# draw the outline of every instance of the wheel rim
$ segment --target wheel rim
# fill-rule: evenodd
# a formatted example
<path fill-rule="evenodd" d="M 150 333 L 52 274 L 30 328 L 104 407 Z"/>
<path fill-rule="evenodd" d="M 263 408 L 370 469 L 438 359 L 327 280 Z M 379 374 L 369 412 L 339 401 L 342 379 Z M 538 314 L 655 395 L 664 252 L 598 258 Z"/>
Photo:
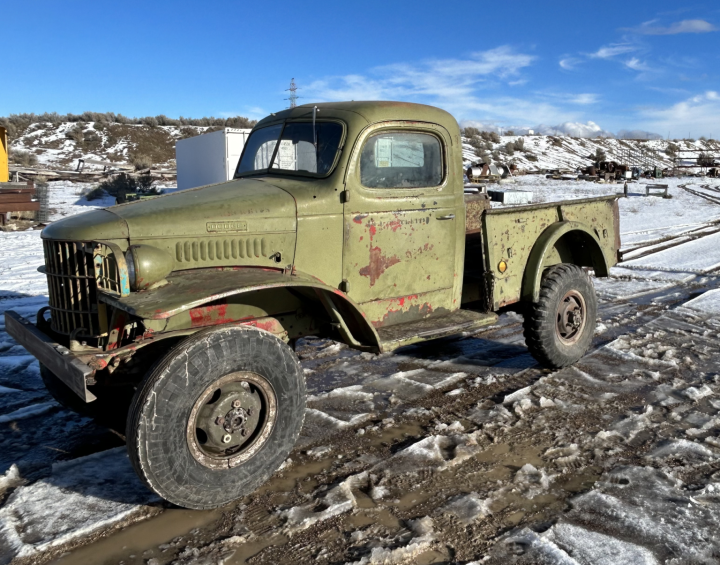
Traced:
<path fill-rule="evenodd" d="M 586 323 L 586 307 L 584 298 L 577 290 L 569 290 L 559 303 L 556 316 L 556 333 L 560 341 L 566 344 L 575 344 L 580 338 Z"/>
<path fill-rule="evenodd" d="M 233 372 L 219 379 L 206 388 L 196 401 L 188 419 L 186 435 L 188 446 L 194 458 L 206 467 L 221 469 L 234 467 L 253 457 L 269 438 L 277 418 L 277 399 L 271 384 L 260 375 L 250 372 Z"/>

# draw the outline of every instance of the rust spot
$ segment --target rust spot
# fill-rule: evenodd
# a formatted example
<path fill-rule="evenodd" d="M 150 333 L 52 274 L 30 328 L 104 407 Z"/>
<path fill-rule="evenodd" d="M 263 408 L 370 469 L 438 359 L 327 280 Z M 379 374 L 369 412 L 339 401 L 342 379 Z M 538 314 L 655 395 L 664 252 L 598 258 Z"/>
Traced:
<path fill-rule="evenodd" d="M 390 267 L 400 262 L 400 260 L 397 256 L 387 257 L 383 256 L 381 248 L 370 246 L 370 260 L 369 265 L 364 267 L 359 270 L 359 275 L 370 277 L 370 286 L 374 286 L 375 283 L 384 272 Z"/>
<path fill-rule="evenodd" d="M 426 317 L 433 313 L 434 309 L 430 303 L 426 302 L 421 304 L 408 305 L 406 308 L 403 303 L 400 308 L 394 308 L 390 307 L 384 315 L 382 319 L 378 320 L 372 322 L 373 326 L 377 328 L 388 325 L 392 325 L 421 319 Z M 405 297 L 408 300 L 417 299 L 417 295 Z"/>
<path fill-rule="evenodd" d="M 402 223 L 400 220 L 396 219 L 392 221 L 387 223 L 386 227 L 390 229 L 394 232 L 395 232 L 401 227 Z"/>
<path fill-rule="evenodd" d="M 241 325 L 245 325 L 258 328 L 275 334 L 281 334 L 284 330 L 282 326 L 277 319 L 269 317 L 261 318 L 245 322 Z"/>
<path fill-rule="evenodd" d="M 199 327 L 229 323 L 235 321 L 234 319 L 228 318 L 226 313 L 228 304 L 224 303 L 198 307 L 189 310 L 189 314 L 191 319 L 191 327 Z"/>

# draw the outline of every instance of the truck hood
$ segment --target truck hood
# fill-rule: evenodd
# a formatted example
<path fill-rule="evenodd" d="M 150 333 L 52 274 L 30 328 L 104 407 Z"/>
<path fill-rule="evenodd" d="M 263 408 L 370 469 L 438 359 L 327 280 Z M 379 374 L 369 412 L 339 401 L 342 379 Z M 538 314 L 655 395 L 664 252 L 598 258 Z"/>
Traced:
<path fill-rule="evenodd" d="M 256 234 L 272 232 L 296 232 L 296 206 L 294 198 L 287 192 L 264 181 L 253 179 L 239 179 L 224 183 L 212 185 L 92 211 L 55 222 L 43 230 L 43 238 L 83 241 L 110 239 L 146 240 L 155 238 L 194 237 L 222 234 L 226 232 Z"/>
<path fill-rule="evenodd" d="M 116 206 L 108 209 L 127 223 L 130 239 L 150 239 L 154 238 L 206 236 L 224 232 L 247 233 L 260 233 L 296 230 L 296 208 L 294 198 L 285 191 L 265 182 L 253 179 L 240 179 L 228 182 L 174 193 L 156 198 Z"/>

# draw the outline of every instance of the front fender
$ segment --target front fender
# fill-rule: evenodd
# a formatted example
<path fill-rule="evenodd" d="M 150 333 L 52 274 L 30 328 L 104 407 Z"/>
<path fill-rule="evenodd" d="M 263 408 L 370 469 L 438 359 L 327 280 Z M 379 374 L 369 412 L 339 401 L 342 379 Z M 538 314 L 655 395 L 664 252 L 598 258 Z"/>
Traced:
<path fill-rule="evenodd" d="M 168 284 L 151 290 L 136 292 L 124 297 L 101 293 L 101 301 L 139 318 L 149 320 L 163 320 L 210 302 L 245 293 L 276 288 L 310 288 L 315 290 L 321 302 L 329 311 L 330 317 L 341 316 L 339 323 L 353 329 L 349 339 L 352 345 L 378 346 L 379 340 L 376 330 L 366 319 L 362 309 L 344 293 L 307 274 L 295 271 L 291 274 L 275 269 L 238 267 L 234 268 L 201 269 L 176 272 L 167 277 Z"/>
<path fill-rule="evenodd" d="M 572 261 L 581 266 L 592 266 L 598 276 L 607 276 L 611 264 L 604 254 L 598 237 L 591 229 L 582 223 L 569 221 L 563 221 L 552 224 L 539 236 L 530 254 L 524 271 L 522 291 L 522 300 L 536 303 L 539 299 L 540 287 L 546 258 L 560 240 L 566 235 L 574 233 L 580 236 L 585 248 L 585 255 L 590 260 L 582 261 L 589 264 L 583 264 L 579 261 Z"/>

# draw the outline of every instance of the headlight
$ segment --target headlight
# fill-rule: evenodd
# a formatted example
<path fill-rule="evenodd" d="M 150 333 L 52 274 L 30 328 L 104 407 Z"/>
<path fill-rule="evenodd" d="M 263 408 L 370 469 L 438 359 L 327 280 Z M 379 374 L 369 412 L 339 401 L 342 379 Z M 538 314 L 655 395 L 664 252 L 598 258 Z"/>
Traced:
<path fill-rule="evenodd" d="M 133 245 L 127 251 L 125 255 L 128 270 L 129 282 L 130 286 L 133 291 L 148 289 L 155 284 L 162 281 L 165 277 L 171 273 L 174 267 L 174 260 L 170 254 L 160 249 L 147 245 Z"/>

